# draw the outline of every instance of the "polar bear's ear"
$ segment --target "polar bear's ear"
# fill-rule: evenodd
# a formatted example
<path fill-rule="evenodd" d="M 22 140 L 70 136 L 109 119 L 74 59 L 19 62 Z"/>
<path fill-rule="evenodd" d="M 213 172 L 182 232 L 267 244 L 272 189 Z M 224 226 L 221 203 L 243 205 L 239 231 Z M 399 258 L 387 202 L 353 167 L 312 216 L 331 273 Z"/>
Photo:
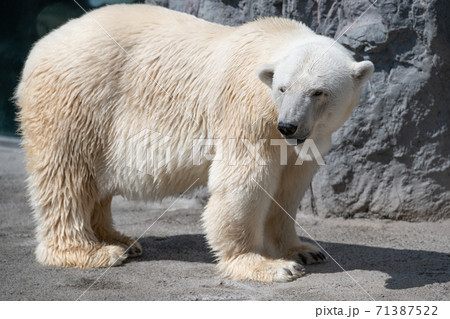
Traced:
<path fill-rule="evenodd" d="M 361 84 L 362 84 L 368 80 L 373 73 L 374 71 L 374 65 L 369 61 L 363 61 L 361 62 L 357 62 L 353 63 L 352 68 L 352 74 L 353 78 Z"/>
<path fill-rule="evenodd" d="M 265 84 L 271 88 L 272 88 L 272 85 L 274 73 L 274 65 L 270 64 L 264 64 L 257 70 L 258 78 Z"/>

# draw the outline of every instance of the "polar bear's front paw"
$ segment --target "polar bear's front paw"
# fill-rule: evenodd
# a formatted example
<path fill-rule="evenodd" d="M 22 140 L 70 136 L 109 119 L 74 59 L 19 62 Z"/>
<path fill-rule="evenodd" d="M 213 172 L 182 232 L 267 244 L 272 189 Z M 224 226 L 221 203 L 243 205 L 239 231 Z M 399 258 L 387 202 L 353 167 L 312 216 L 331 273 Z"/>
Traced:
<path fill-rule="evenodd" d="M 309 244 L 303 243 L 300 245 L 292 248 L 288 250 L 286 257 L 288 259 L 297 261 L 304 265 L 325 262 L 326 258 L 325 254 L 316 246 Z"/>
<path fill-rule="evenodd" d="M 104 247 L 97 253 L 96 258 L 100 259 L 101 254 L 104 254 L 105 256 L 109 256 L 109 262 L 105 261 L 100 261 L 99 259 L 98 266 L 94 266 L 96 267 L 105 267 L 118 266 L 120 265 L 127 259 L 128 255 L 125 250 L 121 247 L 119 246 L 109 245 Z"/>
<path fill-rule="evenodd" d="M 280 259 L 271 259 L 255 253 L 247 253 L 235 257 L 228 260 L 219 262 L 218 266 L 224 276 L 236 280 L 253 280 L 263 282 L 287 282 L 292 281 L 306 274 L 303 266 L 295 261 Z"/>
<path fill-rule="evenodd" d="M 127 248 L 128 257 L 132 257 L 130 258 L 136 257 L 142 255 L 142 247 L 139 242 L 135 241 L 133 241 L 133 243 L 128 247 Z"/>
<path fill-rule="evenodd" d="M 283 268 L 279 267 L 273 279 L 274 282 L 289 282 L 295 280 L 300 277 L 304 275 L 306 272 L 304 267 L 298 263 L 296 262 L 291 262 L 290 264 L 286 264 Z"/>

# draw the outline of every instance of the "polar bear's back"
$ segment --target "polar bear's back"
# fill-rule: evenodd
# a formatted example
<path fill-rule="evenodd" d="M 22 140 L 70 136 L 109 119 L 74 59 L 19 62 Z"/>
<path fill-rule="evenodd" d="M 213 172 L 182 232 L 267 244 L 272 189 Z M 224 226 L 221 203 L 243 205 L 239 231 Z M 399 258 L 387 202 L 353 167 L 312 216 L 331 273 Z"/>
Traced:
<path fill-rule="evenodd" d="M 163 76 L 174 83 L 166 91 L 176 90 L 175 80 L 181 75 L 170 73 L 179 69 L 187 77 L 200 79 L 202 75 L 206 76 L 205 81 L 211 83 L 220 79 L 210 78 L 222 71 L 220 66 L 226 67 L 226 63 L 236 64 L 237 57 L 242 56 L 246 60 L 238 62 L 243 75 L 254 77 L 254 65 L 269 62 L 267 57 L 261 56 L 279 48 L 283 42 L 289 42 L 289 37 L 294 34 L 308 33 L 309 29 L 300 23 L 285 19 L 273 18 L 261 19 L 236 28 L 211 23 L 187 14 L 149 5 L 112 5 L 95 10 L 56 29 L 36 43 L 29 55 L 22 74 L 22 78 L 17 90 L 18 105 L 22 107 L 21 98 L 33 95 L 33 100 L 40 99 L 35 95 L 54 85 L 59 86 L 58 90 L 69 89 L 85 101 L 94 103 L 113 98 L 139 86 L 139 82 L 150 81 L 149 77 L 159 82 L 164 82 Z M 170 66 L 164 75 L 161 68 L 165 66 Z M 195 70 L 199 71 L 194 75 L 185 73 Z M 160 74 L 149 74 L 158 69 Z"/>
<path fill-rule="evenodd" d="M 215 72 L 225 64 L 219 59 L 224 49 L 215 43 L 233 28 L 213 24 L 188 15 L 149 5 L 115 5 L 97 10 L 71 21 L 50 33 L 35 44 L 26 62 L 19 85 L 16 90 L 16 102 L 19 108 L 23 145 L 27 152 L 28 171 L 34 176 L 48 167 L 56 167 L 55 162 L 62 162 L 85 171 L 84 175 L 107 176 L 98 170 L 115 170 L 117 175 L 127 175 L 123 167 L 127 162 L 122 155 L 135 153 L 135 145 L 128 145 L 131 138 L 146 130 L 158 131 L 167 136 L 173 136 L 173 145 L 183 157 L 183 142 L 188 147 L 194 137 L 205 137 L 204 112 L 198 109 L 200 104 L 208 104 L 208 97 L 218 97 L 204 86 L 216 86 L 221 72 Z M 108 175 L 106 189 L 120 188 L 119 182 Z M 183 169 L 181 161 L 176 160 L 169 167 L 175 171 Z M 37 177 L 32 180 L 43 185 L 48 181 L 43 177 L 40 181 Z M 188 174 L 184 174 L 183 181 L 190 182 Z M 206 165 L 201 165 L 196 168 L 204 170 Z M 175 184 L 184 187 L 181 181 Z M 220 52 L 215 58 L 213 52 Z"/>
<path fill-rule="evenodd" d="M 187 14 L 172 11 L 164 8 L 147 5 L 111 5 L 91 12 L 69 22 L 45 36 L 35 44 L 29 55 L 22 73 L 22 83 L 18 86 L 17 94 L 19 98 L 25 94 L 24 88 L 27 81 L 46 82 L 45 75 L 50 74 L 54 77 L 56 73 L 61 74 L 57 81 L 63 80 L 65 84 L 75 83 L 82 79 L 85 87 L 94 88 L 98 85 L 98 81 L 88 82 L 92 78 L 102 79 L 102 86 L 108 81 L 116 82 L 117 78 L 110 77 L 122 72 L 130 73 L 129 65 L 125 61 L 131 61 L 135 64 L 143 63 L 152 58 L 141 56 L 151 53 L 152 48 L 158 48 L 162 45 L 172 42 L 172 46 L 176 47 L 179 42 L 187 43 L 181 37 L 193 40 L 195 33 L 190 30 L 202 29 L 203 37 L 205 30 L 216 37 L 228 28 L 199 19 Z M 36 85 L 26 85 L 30 88 Z"/>

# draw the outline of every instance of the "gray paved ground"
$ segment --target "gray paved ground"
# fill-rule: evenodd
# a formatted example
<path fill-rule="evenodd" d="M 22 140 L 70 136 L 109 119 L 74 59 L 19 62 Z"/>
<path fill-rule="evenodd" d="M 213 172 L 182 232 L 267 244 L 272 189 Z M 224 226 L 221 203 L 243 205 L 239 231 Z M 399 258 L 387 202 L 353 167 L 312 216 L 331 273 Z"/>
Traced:
<path fill-rule="evenodd" d="M 81 300 L 370 300 L 369 293 L 375 300 L 450 300 L 450 221 L 414 223 L 371 220 L 318 219 L 309 217 L 299 217 L 298 221 L 335 259 L 348 273 L 331 260 L 321 265 L 307 266 L 308 275 L 292 283 L 278 284 L 266 284 L 250 282 L 235 282 L 217 278 L 211 255 L 206 247 L 199 222 L 202 207 L 193 200 L 181 199 L 140 239 L 145 252 L 142 256 L 106 272 L 102 269 L 79 270 L 42 267 L 35 262 L 33 252 L 36 243 L 33 237 L 33 224 L 24 189 L 23 154 L 14 144 L 2 139 L 0 143 L 0 274 L 1 300 L 76 300 L 103 273 L 102 277 L 82 296 Z M 160 204 L 131 202 L 116 197 L 113 204 L 114 216 L 118 228 L 127 234 L 136 237 L 146 230 L 175 199 L 166 199 Z M 307 236 L 304 232 L 298 229 L 299 236 Z"/>

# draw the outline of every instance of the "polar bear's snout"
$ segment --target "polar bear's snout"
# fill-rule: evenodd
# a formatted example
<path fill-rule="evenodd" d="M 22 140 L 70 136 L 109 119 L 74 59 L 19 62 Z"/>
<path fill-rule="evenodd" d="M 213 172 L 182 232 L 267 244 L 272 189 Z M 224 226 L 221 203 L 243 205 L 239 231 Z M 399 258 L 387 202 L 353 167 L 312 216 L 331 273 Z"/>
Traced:
<path fill-rule="evenodd" d="M 310 132 L 308 131 L 304 131 L 300 129 L 300 134 L 296 134 L 296 133 L 298 129 L 298 125 L 296 124 L 283 122 L 279 122 L 278 125 L 278 129 L 283 136 L 287 139 L 296 139 L 297 144 L 301 144 L 307 139 L 310 134 Z"/>
<path fill-rule="evenodd" d="M 289 137 L 293 135 L 297 130 L 297 126 L 296 124 L 281 122 L 279 122 L 278 125 L 278 129 L 283 136 Z"/>
<path fill-rule="evenodd" d="M 314 125 L 313 120 L 315 118 L 314 109 L 314 101 L 308 96 L 302 93 L 287 93 L 284 97 L 279 110 L 278 123 L 278 129 L 285 139 L 296 139 L 299 144 L 303 143 L 310 134 Z"/>

